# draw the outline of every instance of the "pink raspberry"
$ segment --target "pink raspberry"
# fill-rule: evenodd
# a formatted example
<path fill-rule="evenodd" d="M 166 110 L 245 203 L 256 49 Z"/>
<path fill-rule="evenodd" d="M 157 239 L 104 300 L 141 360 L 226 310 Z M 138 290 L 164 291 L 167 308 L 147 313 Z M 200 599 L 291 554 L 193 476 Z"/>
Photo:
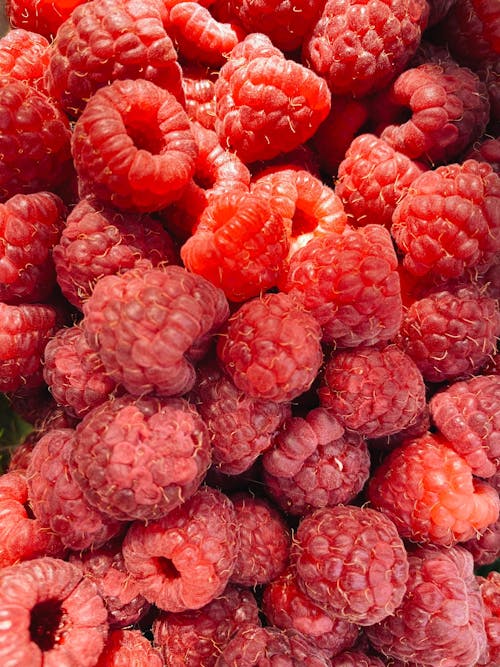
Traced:
<path fill-rule="evenodd" d="M 471 553 L 473 557 L 476 566 L 489 565 L 494 564 L 496 560 L 500 558 L 500 517 L 497 521 L 490 525 L 479 534 L 464 542 L 462 546 L 466 547 Z"/>
<path fill-rule="evenodd" d="M 479 586 L 484 607 L 484 619 L 487 641 L 487 646 L 476 664 L 480 666 L 493 667 L 500 662 L 500 573 L 496 571 L 490 571 L 486 577 L 477 577 L 477 582 Z"/>
<path fill-rule="evenodd" d="M 289 295 L 282 293 L 268 293 L 260 298 L 252 299 L 241 306 L 229 320 L 225 334 L 219 340 L 217 350 L 218 357 L 224 369 L 238 388 L 254 398 L 280 402 L 292 400 L 308 389 L 314 380 L 322 363 L 321 332 L 319 325 L 311 314 L 306 311 Z"/>
<path fill-rule="evenodd" d="M 365 630 L 374 647 L 389 657 L 418 664 L 433 665 L 475 665 L 486 646 L 486 639 L 480 590 L 474 576 L 472 556 L 462 547 L 440 548 L 427 546 L 418 548 L 408 554 L 409 574 L 406 593 L 400 605 L 393 614 Z"/>
<path fill-rule="evenodd" d="M 105 276 L 98 281 L 91 296 L 83 306 L 87 339 L 92 348 L 97 351 L 110 377 L 133 394 L 139 396 L 154 392 L 159 396 L 179 395 L 191 390 L 195 380 L 194 364 L 200 360 L 209 348 L 213 335 L 226 319 L 229 313 L 228 303 L 222 291 L 200 276 L 195 275 L 178 266 L 159 268 L 139 266 L 118 276 Z"/>
<path fill-rule="evenodd" d="M 298 586 L 315 602 L 339 617 L 362 626 L 372 625 L 393 614 L 404 598 L 408 576 L 408 556 L 394 524 L 387 516 L 371 508 L 348 505 L 338 505 L 319 509 L 302 518 L 296 533 L 291 552 L 292 562 L 296 568 Z"/>
<path fill-rule="evenodd" d="M 93 667 L 103 649 L 108 630 L 106 619 L 106 610 L 94 584 L 86 579 L 77 568 L 65 561 L 49 557 L 43 557 L 6 567 L 0 571 L 0 607 L 2 611 L 2 623 L 0 649 L 0 660 L 5 665 L 45 665 L 49 667 L 66 664 L 72 664 L 87 667 Z"/>
<path fill-rule="evenodd" d="M 110 631 L 104 648 L 95 666 L 96 667 L 130 667 L 130 665 L 141 667 L 142 665 L 150 667 L 163 667 L 163 661 L 158 650 L 152 646 L 146 636 L 139 629 L 115 629 Z"/>
<path fill-rule="evenodd" d="M 10 30 L 0 40 L 0 76 L 8 76 L 25 83 L 44 92 L 43 81 L 44 73 L 49 63 L 48 40 L 41 34 L 20 28 Z"/>
<path fill-rule="evenodd" d="M 173 612 L 181 612 L 190 609 L 199 609 L 222 594 L 233 571 L 239 546 L 234 507 L 228 497 L 219 491 L 208 487 L 202 487 L 192 496 L 161 519 L 146 523 L 134 521 L 126 533 L 122 548 L 126 568 L 138 582 L 142 595 L 160 609 Z"/>

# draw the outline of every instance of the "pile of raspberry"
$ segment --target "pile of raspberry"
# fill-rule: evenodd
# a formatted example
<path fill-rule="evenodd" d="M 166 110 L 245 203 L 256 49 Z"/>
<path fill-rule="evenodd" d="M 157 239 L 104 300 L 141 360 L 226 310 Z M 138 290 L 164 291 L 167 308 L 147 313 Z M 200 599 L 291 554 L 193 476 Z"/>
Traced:
<path fill-rule="evenodd" d="M 0 41 L 0 396 L 31 429 L 22 442 L 6 442 L 11 454 L 0 478 L 0 664 L 9 666 L 148 667 L 322 666 L 493 667 L 500 665 L 500 73 L 499 0 L 71 0 L 9 0 L 10 30 Z"/>

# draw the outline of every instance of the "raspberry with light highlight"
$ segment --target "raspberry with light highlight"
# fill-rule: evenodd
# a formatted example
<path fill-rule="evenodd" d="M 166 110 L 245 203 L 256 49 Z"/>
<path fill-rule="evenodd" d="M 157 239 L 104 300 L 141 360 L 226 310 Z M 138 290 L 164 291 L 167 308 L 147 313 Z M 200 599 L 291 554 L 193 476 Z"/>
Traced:
<path fill-rule="evenodd" d="M 43 76 L 49 62 L 48 48 L 49 44 L 48 40 L 41 34 L 20 28 L 12 29 L 0 39 L 0 76 L 8 76 L 28 84 L 43 91 Z"/>
<path fill-rule="evenodd" d="M 16 28 L 22 28 L 29 31 L 43 35 L 46 39 L 51 40 L 56 34 L 59 27 L 70 15 L 74 8 L 89 0 L 51 0 L 51 2 L 40 2 L 40 0 L 6 0 L 6 8 L 8 17 L 12 26 Z"/>

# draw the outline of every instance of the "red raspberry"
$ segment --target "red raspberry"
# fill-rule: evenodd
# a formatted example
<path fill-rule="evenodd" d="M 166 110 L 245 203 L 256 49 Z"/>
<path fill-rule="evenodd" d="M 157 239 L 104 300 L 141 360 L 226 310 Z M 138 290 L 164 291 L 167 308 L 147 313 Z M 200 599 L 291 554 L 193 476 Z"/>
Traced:
<path fill-rule="evenodd" d="M 303 46 L 303 59 L 316 73 L 325 78 L 333 94 L 361 97 L 379 90 L 388 84 L 397 73 L 401 72 L 419 45 L 422 31 L 426 26 L 428 15 L 428 5 L 424 0 L 327 0 L 321 16 Z"/>
<path fill-rule="evenodd" d="M 94 584 L 86 579 L 76 567 L 62 560 L 49 557 L 44 557 L 9 566 L 0 571 L 0 607 L 2 611 L 2 627 L 0 631 L 0 659 L 3 665 L 77 665 L 81 667 L 94 667 L 104 645 L 108 629 L 106 621 L 106 610 Z"/>
<path fill-rule="evenodd" d="M 373 223 L 381 224 L 390 227 L 394 210 L 396 206 L 415 180 L 426 169 L 423 165 L 413 161 L 403 154 L 395 150 L 383 140 L 371 134 L 362 134 L 355 138 L 347 150 L 345 157 L 339 166 L 335 190 L 336 194 L 342 199 L 348 215 L 354 225 L 358 226 Z"/>
<path fill-rule="evenodd" d="M 122 536 L 108 540 L 103 546 L 77 553 L 70 553 L 69 560 L 72 564 L 80 568 L 84 576 L 95 583 L 105 603 L 108 613 L 108 621 L 110 628 L 116 629 L 135 624 L 143 618 L 150 609 L 150 605 L 140 593 L 138 585 L 130 575 L 126 569 L 121 549 L 122 543 Z"/>
<path fill-rule="evenodd" d="M 132 629 L 115 629 L 110 632 L 103 651 L 94 667 L 130 667 L 132 664 L 135 667 L 163 667 L 164 663 L 158 650 L 152 646 L 148 639 L 144 636 L 140 630 Z"/>
<path fill-rule="evenodd" d="M 147 80 L 166 90 L 180 102 L 184 102 L 181 81 L 181 70 L 173 43 L 165 28 L 167 21 L 167 8 L 157 0 L 94 0 L 77 7 L 61 26 L 50 48 L 50 63 L 44 81 L 51 96 L 58 100 L 69 115 L 76 117 L 80 115 L 89 99 L 99 89 L 117 80 Z M 142 113 L 149 112 L 146 107 Z"/>
<path fill-rule="evenodd" d="M 182 394 L 190 390 L 196 380 L 193 364 L 201 359 L 211 343 L 212 335 L 226 319 L 229 313 L 228 305 L 222 291 L 200 276 L 188 273 L 185 269 L 177 266 L 168 266 L 163 269 L 139 266 L 118 276 L 105 276 L 98 281 L 91 296 L 83 306 L 87 336 L 90 345 L 98 352 L 110 377 L 123 385 L 131 393 L 139 396 L 152 392 L 164 396 Z"/>
<path fill-rule="evenodd" d="M 159 649 L 165 661 L 165 665 L 177 663 L 186 667 L 214 667 L 220 653 L 241 624 L 251 623 L 255 625 L 259 625 L 258 606 L 252 591 L 228 585 L 222 594 L 200 609 L 176 613 L 160 612 L 153 622 L 152 628 L 155 646 Z"/>
<path fill-rule="evenodd" d="M 460 287 L 455 289 L 436 291 L 427 296 L 417 300 L 407 309 L 397 339 L 398 344 L 415 362 L 427 382 L 437 382 L 457 379 L 476 373 L 486 363 L 489 357 L 495 351 L 497 337 L 500 331 L 500 314 L 495 300 L 481 294 L 471 287 Z"/>
<path fill-rule="evenodd" d="M 159 608 L 166 611 L 178 612 L 201 608 L 219 596 L 224 590 L 233 570 L 238 550 L 238 538 L 234 508 L 230 500 L 219 491 L 208 487 L 202 487 L 190 498 L 159 520 L 146 523 L 138 522 L 132 523 L 125 537 L 122 548 L 126 567 L 132 576 L 138 581 L 142 594 Z"/>
<path fill-rule="evenodd" d="M 270 201 L 262 196 L 237 191 L 220 194 L 213 199 L 202 213 L 193 235 L 181 246 L 181 257 L 186 267 L 191 271 L 203 276 L 222 289 L 229 300 L 237 302 L 245 301 L 276 285 L 283 268 L 289 249 L 289 244 L 283 220 L 273 208 Z"/>
<path fill-rule="evenodd" d="M 210 68 L 192 64 L 183 66 L 183 73 L 182 82 L 185 99 L 185 106 L 186 112 L 191 120 L 199 123 L 204 127 L 213 131 L 215 124 L 215 94 L 214 85 L 216 78 L 211 72 Z"/>
<path fill-rule="evenodd" d="M 472 160 L 468 160 L 463 163 L 443 166 L 423 174 L 413 181 L 411 188 L 398 204 L 394 212 L 391 232 L 404 257 L 403 266 L 414 274 L 420 277 L 431 272 L 444 279 L 460 277 L 467 269 L 474 268 L 481 272 L 487 269 L 494 261 L 500 252 L 500 176 L 494 173 L 489 165 Z"/>
<path fill-rule="evenodd" d="M 311 600 L 301 589 L 297 584 L 295 572 L 292 567 L 288 567 L 286 571 L 263 588 L 262 610 L 269 624 L 274 625 L 282 629 L 292 628 L 303 634 L 319 648 L 324 651 L 331 657 L 354 645 L 359 633 L 358 626 L 334 615 Z"/>
<path fill-rule="evenodd" d="M 42 368 L 42 359 L 45 346 L 55 330 L 56 324 L 56 310 L 50 306 L 38 304 L 6 305 L 0 301 L 0 392 L 15 392 L 21 388 L 28 389 L 43 385 Z"/>
<path fill-rule="evenodd" d="M 480 590 L 484 608 L 484 618 L 487 641 L 487 646 L 476 664 L 479 666 L 494 667 L 500 663 L 500 573 L 496 571 L 490 571 L 486 577 L 476 577 Z"/>
<path fill-rule="evenodd" d="M 97 548 L 104 544 L 120 530 L 120 523 L 110 519 L 89 505 L 74 477 L 69 464 L 69 460 L 75 444 L 75 435 L 73 429 L 53 429 L 40 438 L 32 452 L 26 473 L 29 489 L 29 498 L 35 517 L 44 525 L 58 535 L 65 546 L 75 551 L 93 547 Z"/>
<path fill-rule="evenodd" d="M 394 613 L 404 597 L 408 575 L 408 560 L 406 550 L 393 522 L 381 512 L 365 507 L 337 505 L 316 510 L 301 520 L 292 545 L 291 556 L 297 572 L 297 583 L 308 596 L 336 616 L 363 626 L 373 624 Z"/>
<path fill-rule="evenodd" d="M 2 520 L 0 527 L 0 569 L 21 561 L 44 556 L 62 557 L 64 553 L 64 548 L 58 536 L 47 529 L 39 520 L 32 516 L 28 502 L 28 483 L 23 473 L 17 471 L 4 473 L 0 477 L 0 513 Z"/>
<path fill-rule="evenodd" d="M 53 256 L 57 274 L 57 280 L 65 297 L 75 306 L 81 310 L 83 303 L 90 295 L 97 280 L 106 275 L 114 275 L 133 267 L 138 259 L 148 259 L 153 265 L 177 263 L 177 253 L 171 238 L 161 225 L 149 216 L 135 213 L 125 213 L 91 200 L 83 199 L 73 209 L 68 217 L 59 242 L 53 249 Z"/>
<path fill-rule="evenodd" d="M 256 38 L 252 34 L 234 48 L 227 63 L 222 67 L 215 88 L 217 117 L 215 126 L 222 144 L 232 148 L 245 163 L 267 160 L 292 150 L 311 138 L 330 110 L 330 94 L 325 81 L 310 70 L 291 60 L 287 60 L 279 50 L 273 48 L 270 41 L 262 35 Z"/>
<path fill-rule="evenodd" d="M 71 132 L 68 120 L 51 99 L 41 92 L 23 82 L 4 76 L 0 81 L 0 113 L 3 119 L 0 146 L 2 157 L 0 165 L 0 201 L 4 202 L 15 194 L 22 193 L 33 193 L 46 189 L 50 190 L 62 182 L 71 160 L 70 145 Z"/>
<path fill-rule="evenodd" d="M 472 146 L 463 158 L 465 160 L 472 159 L 481 162 L 485 162 L 490 165 L 492 169 L 495 173 L 500 174 L 500 137 L 496 138 L 485 138 L 473 144 Z"/>
<path fill-rule="evenodd" d="M 48 48 L 49 44 L 48 40 L 41 34 L 20 28 L 11 30 L 0 39 L 0 76 L 8 76 L 28 84 L 43 91 L 43 79 L 44 73 L 48 66 L 49 60 Z"/>
<path fill-rule="evenodd" d="M 397 269 L 397 260 L 389 233 L 382 225 L 367 225 L 358 229 L 346 228 L 342 234 L 329 234 L 313 239 L 291 257 L 288 273 L 283 281 L 283 290 L 296 296 L 322 325 L 324 343 L 332 343 L 337 347 L 356 347 L 361 344 L 370 345 L 393 338 L 399 328 L 402 317 L 401 291 Z"/>
<path fill-rule="evenodd" d="M 456 452 L 468 462 L 474 475 L 481 477 L 490 477 L 495 474 L 500 464 L 500 376 L 491 375 L 474 377 L 468 380 L 454 383 L 432 397 L 429 405 L 432 418 L 434 423 Z"/>
<path fill-rule="evenodd" d="M 254 398 L 280 402 L 292 400 L 308 389 L 314 380 L 322 363 L 321 330 L 315 319 L 286 293 L 269 293 L 243 304 L 228 321 L 227 330 L 218 342 L 217 353 L 222 366 L 239 389 Z"/>
<path fill-rule="evenodd" d="M 486 639 L 480 591 L 474 576 L 472 557 L 466 550 L 458 546 L 445 549 L 426 545 L 408 554 L 409 574 L 406 594 L 401 604 L 392 615 L 365 630 L 370 641 L 376 649 L 393 658 L 419 665 L 475 665 L 486 645 Z"/>
<path fill-rule="evenodd" d="M 394 521 L 401 535 L 416 541 L 448 546 L 460 541 L 466 541 L 498 519 L 500 506 L 498 492 L 485 482 L 473 478 L 470 466 L 449 445 L 446 440 L 438 436 L 427 434 L 416 439 L 408 441 L 390 453 L 373 474 L 368 486 L 368 496 L 374 507 L 383 512 Z"/>
<path fill-rule="evenodd" d="M 489 565 L 495 563 L 496 560 L 500 558 L 500 518 L 497 521 L 489 526 L 481 533 L 464 542 L 462 546 L 466 547 L 471 553 L 473 557 L 476 566 Z"/>
<path fill-rule="evenodd" d="M 171 93 L 145 80 L 134 80 L 118 81 L 97 91 L 91 98 L 75 126 L 72 138 L 72 152 L 82 194 L 90 194 L 121 209 L 145 212 L 159 210 L 179 197 L 194 173 L 197 150 L 187 114 Z"/>
<path fill-rule="evenodd" d="M 63 226 L 63 216 L 65 212 L 63 202 L 54 194 L 47 192 L 15 195 L 0 205 L 0 300 L 6 303 L 42 302 L 49 297 L 55 284 L 55 273 L 51 253 L 53 247 L 59 239 Z"/>
<path fill-rule="evenodd" d="M 11 25 L 16 28 L 22 28 L 44 36 L 47 40 L 52 40 L 61 24 L 69 17 L 75 7 L 89 0 L 51 0 L 50 2 L 38 0 L 6 0 L 6 10 Z"/>
<path fill-rule="evenodd" d="M 381 94 L 382 104 L 394 107 L 394 117 L 385 128 L 381 125 L 381 137 L 395 149 L 414 159 L 420 159 L 431 164 L 449 162 L 457 158 L 466 148 L 483 134 L 489 119 L 489 104 L 485 84 L 471 71 L 458 65 L 450 59 L 436 63 L 430 62 L 407 70 L 398 77 L 387 91 Z"/>

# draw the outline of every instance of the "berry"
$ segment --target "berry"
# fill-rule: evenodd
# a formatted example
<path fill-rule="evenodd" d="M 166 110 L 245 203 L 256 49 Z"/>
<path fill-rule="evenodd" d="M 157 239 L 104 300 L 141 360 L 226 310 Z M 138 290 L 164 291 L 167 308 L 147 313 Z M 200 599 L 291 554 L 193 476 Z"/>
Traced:
<path fill-rule="evenodd" d="M 148 639 L 144 636 L 140 630 L 132 629 L 114 629 L 109 634 L 105 646 L 96 664 L 96 667 L 129 667 L 132 665 L 135 667 L 163 667 L 163 661 L 159 653 L 151 644 Z"/>
<path fill-rule="evenodd" d="M 217 353 L 222 366 L 240 390 L 255 398 L 280 402 L 293 400 L 308 389 L 314 380 L 321 365 L 323 358 L 320 342 L 321 330 L 316 320 L 288 295 L 283 293 L 270 293 L 244 303 L 228 321 L 227 330 L 218 342 Z"/>
<path fill-rule="evenodd" d="M 190 120 L 197 122 L 207 129 L 214 130 L 216 113 L 215 110 L 215 98 L 214 81 L 216 79 L 211 72 L 210 68 L 192 64 L 183 66 L 183 73 L 182 82 L 185 101 L 185 108 Z"/>
<path fill-rule="evenodd" d="M 401 535 L 415 541 L 447 546 L 469 539 L 498 519 L 500 504 L 498 492 L 485 482 L 473 478 L 470 466 L 449 445 L 446 440 L 434 435 L 428 434 L 414 440 L 407 441 L 393 451 L 374 472 L 368 485 L 368 496 L 374 507 L 383 512 L 394 521 Z"/>
<path fill-rule="evenodd" d="M 61 24 L 69 17 L 74 8 L 89 0 L 51 0 L 51 2 L 40 2 L 40 0 L 6 0 L 6 7 L 9 20 L 11 25 L 15 28 L 21 28 L 42 35 L 48 40 L 52 40 Z"/>
<path fill-rule="evenodd" d="M 190 609 L 199 609 L 222 594 L 233 571 L 238 549 L 238 539 L 234 508 L 230 500 L 219 491 L 203 486 L 190 498 L 157 521 L 132 523 L 125 536 L 122 549 L 127 570 L 138 582 L 142 595 L 160 609 L 173 612 L 181 612 Z"/>
<path fill-rule="evenodd" d="M 484 618 L 487 641 L 487 646 L 476 664 L 479 666 L 494 667 L 500 660 L 500 573 L 496 571 L 490 571 L 486 577 L 476 577 L 478 582 L 484 607 Z"/>
<path fill-rule="evenodd" d="M 43 76 L 49 62 L 48 48 L 49 44 L 48 40 L 38 32 L 33 32 L 20 28 L 11 30 L 0 39 L 0 77 L 7 76 L 26 83 L 43 91 Z"/>
<path fill-rule="evenodd" d="M 467 152 L 463 159 L 466 160 L 472 159 L 481 162 L 485 162 L 490 165 L 492 169 L 496 174 L 500 174 L 500 137 L 498 138 L 486 138 L 481 141 L 476 141 Z"/>
<path fill-rule="evenodd" d="M 315 602 L 339 617 L 362 626 L 371 625 L 394 613 L 405 595 L 408 572 L 408 557 L 402 541 L 392 521 L 382 513 L 370 508 L 347 505 L 318 509 L 304 517 L 299 524 L 291 550 L 291 559 L 296 568 L 297 584 Z"/>
<path fill-rule="evenodd" d="M 466 547 L 471 553 L 473 557 L 476 566 L 489 565 L 493 564 L 500 556 L 500 518 L 497 521 L 489 526 L 479 534 L 464 542 L 462 546 Z"/>
<path fill-rule="evenodd" d="M 138 266 L 118 276 L 105 276 L 98 281 L 91 296 L 83 305 L 87 339 L 92 348 L 97 351 L 110 377 L 122 385 L 131 393 L 138 396 L 153 392 L 160 396 L 179 395 L 191 389 L 195 380 L 194 363 L 200 360 L 208 349 L 212 336 L 227 318 L 229 309 L 223 292 L 203 278 L 174 265 L 161 268 Z"/>

